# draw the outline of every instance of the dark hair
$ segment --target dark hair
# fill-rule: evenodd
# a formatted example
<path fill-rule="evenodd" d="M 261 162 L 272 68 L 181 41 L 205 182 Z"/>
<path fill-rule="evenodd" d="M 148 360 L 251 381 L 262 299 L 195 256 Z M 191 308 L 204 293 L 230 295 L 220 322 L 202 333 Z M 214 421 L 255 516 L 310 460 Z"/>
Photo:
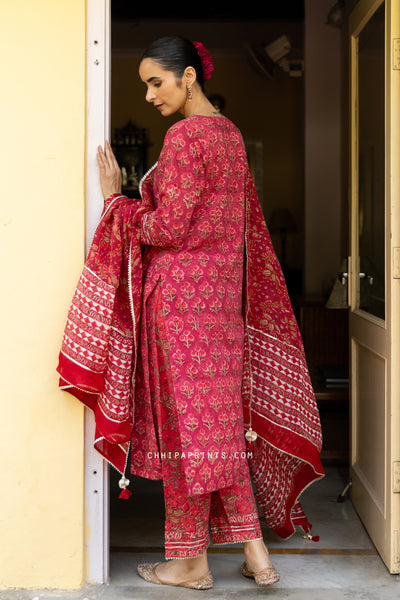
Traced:
<path fill-rule="evenodd" d="M 181 78 L 186 68 L 190 66 L 194 68 L 197 76 L 197 80 L 204 92 L 204 79 L 203 68 L 200 57 L 194 44 L 187 39 L 179 36 L 166 36 L 157 40 L 150 45 L 144 53 L 141 59 L 149 58 L 155 61 L 165 70 L 172 71 L 176 77 Z"/>

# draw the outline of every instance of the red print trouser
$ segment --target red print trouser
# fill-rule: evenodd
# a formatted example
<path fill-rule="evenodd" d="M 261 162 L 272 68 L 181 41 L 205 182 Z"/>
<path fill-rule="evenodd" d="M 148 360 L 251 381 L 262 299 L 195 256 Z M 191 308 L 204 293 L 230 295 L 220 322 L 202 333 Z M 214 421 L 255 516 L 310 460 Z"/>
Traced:
<path fill-rule="evenodd" d="M 153 408 L 159 440 L 160 454 L 162 461 L 162 467 L 165 508 L 165 559 L 192 558 L 202 554 L 207 548 L 210 542 L 209 527 L 211 531 L 213 544 L 225 544 L 262 539 L 260 524 L 247 461 L 245 457 L 240 458 L 239 474 L 235 484 L 209 493 L 188 496 L 185 478 L 179 454 L 180 442 L 173 394 L 163 393 L 161 398 L 156 392 L 152 397 Z M 161 384 L 157 390 L 166 388 Z"/>
<path fill-rule="evenodd" d="M 202 554 L 207 548 L 210 542 L 209 528 L 211 531 L 213 544 L 225 544 L 262 539 L 262 535 L 250 477 L 249 466 L 245 457 L 240 458 L 239 473 L 236 484 L 208 493 L 189 496 L 180 458 L 176 456 L 180 443 L 173 395 L 163 393 L 163 400 L 154 407 L 159 435 L 160 453 L 162 461 L 163 482 L 165 505 L 165 559 L 192 558 Z"/>
<path fill-rule="evenodd" d="M 236 484 L 213 492 L 189 497 L 185 492 L 184 475 L 173 461 L 163 460 L 163 470 L 166 476 L 164 484 L 165 510 L 166 514 L 165 527 L 165 555 L 166 559 L 196 557 L 204 552 L 210 543 L 209 524 L 214 544 L 226 544 L 261 539 L 262 535 L 247 463 L 245 459 L 241 461 L 241 474 Z"/>
<path fill-rule="evenodd" d="M 157 432 L 161 458 L 165 505 L 165 559 L 197 557 L 207 549 L 210 542 L 209 528 L 214 544 L 225 544 L 262 539 L 262 535 L 250 477 L 249 466 L 245 457 L 240 458 L 239 474 L 234 485 L 208 493 L 191 496 L 188 495 L 182 464 L 177 452 L 180 448 L 180 439 L 175 401 L 168 375 L 169 363 L 163 340 L 164 328 L 161 308 L 157 301 L 157 295 L 150 295 L 147 308 L 147 344 L 150 375 L 149 388 L 152 405 L 151 409 Z"/>

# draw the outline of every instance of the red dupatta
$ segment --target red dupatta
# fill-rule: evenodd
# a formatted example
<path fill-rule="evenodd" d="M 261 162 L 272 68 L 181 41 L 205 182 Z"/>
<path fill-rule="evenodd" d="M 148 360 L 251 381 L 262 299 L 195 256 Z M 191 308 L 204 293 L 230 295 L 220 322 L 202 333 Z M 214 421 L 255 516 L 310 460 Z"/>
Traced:
<path fill-rule="evenodd" d="M 127 464 L 133 417 L 134 378 L 140 309 L 142 270 L 140 241 L 137 220 L 140 213 L 138 200 L 130 200 L 119 194 L 114 194 L 105 202 L 105 207 L 69 309 L 57 370 L 60 376 L 59 387 L 73 395 L 94 412 L 96 424 L 94 446 L 120 473 L 125 474 Z M 119 486 L 124 489 L 120 497 L 127 497 L 131 494 L 125 489 L 129 482 L 123 475 Z"/>
<path fill-rule="evenodd" d="M 310 484 L 325 475 L 319 457 L 322 445 L 320 418 L 308 370 L 301 337 L 288 294 L 283 274 L 272 245 L 251 176 L 249 171 L 246 183 L 246 252 L 245 319 L 245 352 L 243 386 L 243 402 L 245 427 L 257 434 L 256 440 L 248 443 L 251 450 L 249 464 L 257 492 L 256 497 L 268 525 L 281 537 L 286 539 L 294 533 L 297 524 L 309 535 L 311 528 L 299 501 L 299 496 Z"/>

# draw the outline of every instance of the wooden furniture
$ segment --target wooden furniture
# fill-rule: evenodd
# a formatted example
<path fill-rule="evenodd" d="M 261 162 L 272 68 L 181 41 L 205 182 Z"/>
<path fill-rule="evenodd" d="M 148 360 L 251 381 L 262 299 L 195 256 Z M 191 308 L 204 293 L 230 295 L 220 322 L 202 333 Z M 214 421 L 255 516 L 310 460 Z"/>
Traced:
<path fill-rule="evenodd" d="M 146 129 L 137 127 L 131 120 L 123 128 L 114 130 L 112 147 L 121 170 L 122 178 L 122 193 L 129 197 L 138 197 L 138 189 L 140 180 L 144 175 L 147 169 L 147 151 L 149 143 Z"/>
<path fill-rule="evenodd" d="M 307 360 L 320 413 L 323 437 L 323 446 L 321 457 L 323 461 L 336 462 L 343 462 L 348 460 L 349 445 L 349 388 L 340 384 L 327 384 L 319 370 L 319 365 L 330 366 L 341 366 L 348 370 L 349 363 L 348 330 L 348 311 L 344 309 L 329 309 L 325 307 L 325 302 L 321 300 L 313 300 L 301 299 L 298 303 L 299 325 L 303 340 Z"/>

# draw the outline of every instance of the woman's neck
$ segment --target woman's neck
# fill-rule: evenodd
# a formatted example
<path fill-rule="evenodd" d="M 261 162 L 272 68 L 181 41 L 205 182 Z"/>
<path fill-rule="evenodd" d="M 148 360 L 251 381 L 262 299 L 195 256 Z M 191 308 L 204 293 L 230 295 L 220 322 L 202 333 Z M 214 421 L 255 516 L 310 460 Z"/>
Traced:
<path fill-rule="evenodd" d="M 195 115 L 208 116 L 217 116 L 221 114 L 211 103 L 207 98 L 202 91 L 193 95 L 192 101 L 187 100 L 182 108 L 181 112 L 185 118 L 191 116 Z"/>

